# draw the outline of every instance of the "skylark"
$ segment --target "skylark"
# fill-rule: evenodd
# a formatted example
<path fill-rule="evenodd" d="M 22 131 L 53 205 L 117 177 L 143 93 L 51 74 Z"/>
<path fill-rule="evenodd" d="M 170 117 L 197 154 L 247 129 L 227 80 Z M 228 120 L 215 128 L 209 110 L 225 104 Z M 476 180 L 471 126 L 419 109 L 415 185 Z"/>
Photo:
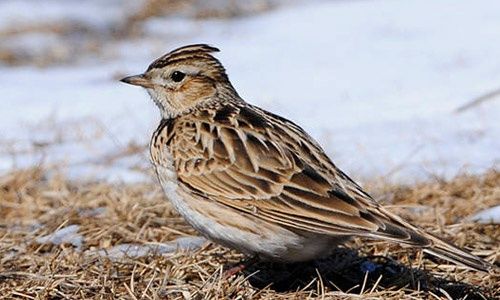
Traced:
<path fill-rule="evenodd" d="M 491 266 L 481 259 L 409 223 L 385 209 L 334 164 L 316 141 L 299 126 L 284 118 L 247 103 L 238 94 L 230 82 L 223 66 L 212 54 L 219 49 L 203 44 L 181 47 L 166 54 L 152 62 L 143 74 L 122 78 L 123 82 L 145 88 L 160 110 L 162 119 L 150 142 L 151 157 L 164 192 L 176 210 L 201 234 L 215 242 L 261 259 L 290 262 L 306 261 L 327 255 L 333 247 L 353 237 L 386 240 L 420 248 L 436 256 L 478 270 L 487 271 Z"/>

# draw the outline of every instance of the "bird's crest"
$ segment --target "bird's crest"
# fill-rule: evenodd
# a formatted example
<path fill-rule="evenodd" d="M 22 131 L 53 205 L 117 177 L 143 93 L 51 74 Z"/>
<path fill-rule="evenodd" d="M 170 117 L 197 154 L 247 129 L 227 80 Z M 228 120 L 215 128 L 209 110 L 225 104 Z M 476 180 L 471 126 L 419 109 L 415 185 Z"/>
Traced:
<path fill-rule="evenodd" d="M 162 68 L 170 64 L 177 63 L 185 60 L 198 59 L 208 59 L 209 61 L 213 61 L 220 64 L 216 58 L 211 55 L 211 53 L 221 51 L 217 48 L 213 47 L 206 44 L 192 44 L 194 45 L 189 45 L 178 48 L 160 57 L 151 63 L 148 68 L 147 71 L 158 68 Z"/>

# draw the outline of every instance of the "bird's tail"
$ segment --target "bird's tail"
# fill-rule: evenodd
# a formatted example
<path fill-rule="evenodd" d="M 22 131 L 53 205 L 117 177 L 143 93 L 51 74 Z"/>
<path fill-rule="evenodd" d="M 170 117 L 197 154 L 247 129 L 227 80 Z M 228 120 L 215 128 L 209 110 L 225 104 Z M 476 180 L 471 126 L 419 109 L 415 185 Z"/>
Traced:
<path fill-rule="evenodd" d="M 494 267 L 491 264 L 476 256 L 432 234 L 428 233 L 421 229 L 408 223 L 401 218 L 383 209 L 381 209 L 389 220 L 386 219 L 384 226 L 377 233 L 378 237 L 388 240 L 391 240 L 404 243 L 408 245 L 422 248 L 424 252 L 428 253 L 440 258 L 481 271 L 488 272 Z"/>
<path fill-rule="evenodd" d="M 472 254 L 461 249 L 456 246 L 437 237 L 431 234 L 426 233 L 426 238 L 432 241 L 431 246 L 425 247 L 424 246 L 423 251 L 433 255 L 440 258 L 478 270 L 482 271 L 487 272 L 492 269 L 492 265 L 480 258 Z"/>

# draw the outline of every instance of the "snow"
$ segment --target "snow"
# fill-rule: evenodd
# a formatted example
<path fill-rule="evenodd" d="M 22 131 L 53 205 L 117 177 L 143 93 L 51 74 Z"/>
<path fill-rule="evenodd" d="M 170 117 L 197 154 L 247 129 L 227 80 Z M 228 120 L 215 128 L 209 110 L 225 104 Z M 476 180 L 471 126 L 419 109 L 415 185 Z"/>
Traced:
<path fill-rule="evenodd" d="M 119 244 L 108 249 L 88 250 L 86 254 L 97 254 L 100 256 L 105 256 L 113 260 L 118 260 L 127 257 L 131 257 L 136 258 L 154 254 L 161 255 L 173 253 L 179 250 L 190 251 L 198 249 L 207 241 L 205 238 L 197 236 L 184 236 L 166 243 L 138 244 Z M 42 244 L 55 244 L 53 245 L 72 244 L 78 252 L 82 249 L 84 238 L 81 234 L 78 233 L 80 226 L 78 225 L 69 225 L 45 236 L 38 237 L 35 242 Z M 90 217 L 94 217 L 101 214 L 103 208 L 98 208 L 94 211 L 88 211 Z"/>
<path fill-rule="evenodd" d="M 120 244 L 108 249 L 103 249 L 96 251 L 90 252 L 91 254 L 96 253 L 101 256 L 105 256 L 113 260 L 119 260 L 126 257 L 131 258 L 137 258 L 155 254 L 156 255 L 163 255 L 175 252 L 179 250 L 189 251 L 193 251 L 201 247 L 207 241 L 205 238 L 196 236 L 188 236 L 186 237 L 181 237 L 167 243 L 143 244 Z"/>
<path fill-rule="evenodd" d="M 81 249 L 83 241 L 83 236 L 80 234 L 78 232 L 80 225 L 71 225 L 60 229 L 48 235 L 36 238 L 36 241 L 41 244 L 55 244 L 53 245 L 69 244 L 73 245 L 77 250 Z"/>
<path fill-rule="evenodd" d="M 493 99 L 460 114 L 454 113 L 456 108 L 476 97 L 500 87 L 500 2 L 492 0 L 401 1 L 383 0 L 379 1 L 314 1 L 286 7 L 254 16 L 227 20 L 204 21 L 181 18 L 154 18 L 142 25 L 143 35 L 107 45 L 108 58 L 91 57 L 73 64 L 42 68 L 0 66 L 0 172 L 37 164 L 63 164 L 71 178 L 95 178 L 116 181 L 138 181 L 151 180 L 148 175 L 136 170 L 136 166 L 149 169 L 147 152 L 114 160 L 109 157 L 131 143 L 146 145 L 159 119 L 157 110 L 144 91 L 118 82 L 118 77 L 142 72 L 153 59 L 177 46 L 189 43 L 208 43 L 222 49 L 217 55 L 225 66 L 235 87 L 246 100 L 295 121 L 319 141 L 338 166 L 357 179 L 375 176 L 394 181 L 414 181 L 433 175 L 449 177 L 461 172 L 479 172 L 500 166 L 500 99 Z M 79 20 L 98 28 L 120 23 L 133 4 L 118 6 L 106 1 L 86 1 L 72 7 L 77 1 L 48 1 L 38 4 L 39 18 L 26 8 L 31 0 L 0 2 L 0 28 L 10 28 L 17 22 L 24 23 L 36 20 Z M 27 34 L 21 41 L 30 45 L 41 37 L 37 34 L 30 38 Z"/>
<path fill-rule="evenodd" d="M 500 205 L 493 207 L 484 210 L 477 213 L 473 216 L 468 219 L 472 221 L 479 223 L 488 224 L 500 224 Z"/>

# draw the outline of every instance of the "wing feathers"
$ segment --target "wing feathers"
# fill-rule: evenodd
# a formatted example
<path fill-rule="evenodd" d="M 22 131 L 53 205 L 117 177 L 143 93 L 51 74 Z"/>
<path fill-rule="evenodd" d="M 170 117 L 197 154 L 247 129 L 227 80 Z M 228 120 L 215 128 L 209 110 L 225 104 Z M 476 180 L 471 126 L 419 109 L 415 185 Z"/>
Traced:
<path fill-rule="evenodd" d="M 294 174 L 290 180 L 289 185 L 299 189 L 304 189 L 307 191 L 317 193 L 323 196 L 328 196 L 328 192 L 331 188 L 330 183 L 324 179 L 324 178 L 311 168 L 307 165 L 302 171 Z"/>
<path fill-rule="evenodd" d="M 254 212 L 254 208 L 258 207 L 258 214 L 274 220 L 284 219 L 289 226 L 306 230 L 323 230 L 332 234 L 343 232 L 377 231 L 383 222 L 377 222 L 377 218 L 360 209 L 363 205 L 347 195 L 335 191 L 334 187 L 340 184 L 331 181 L 330 174 L 324 173 L 323 166 L 316 170 L 310 162 L 319 160 L 312 152 L 317 145 L 300 140 L 299 127 L 288 128 L 279 123 L 273 123 L 257 112 L 247 107 L 238 109 L 232 107 L 222 109 L 215 113 L 201 112 L 198 117 L 184 120 L 184 126 L 189 134 L 176 136 L 171 147 L 179 150 L 173 151 L 180 181 L 211 199 L 249 213 Z M 279 133 L 281 140 L 270 137 Z M 304 149 L 308 152 L 300 152 Z"/>
<path fill-rule="evenodd" d="M 332 212 L 336 212 L 343 213 L 350 215 L 359 215 L 359 210 L 355 207 L 337 198 L 326 197 L 293 187 L 288 187 L 284 190 L 283 194 L 299 202 L 303 202 L 312 207 L 325 210 Z"/>

